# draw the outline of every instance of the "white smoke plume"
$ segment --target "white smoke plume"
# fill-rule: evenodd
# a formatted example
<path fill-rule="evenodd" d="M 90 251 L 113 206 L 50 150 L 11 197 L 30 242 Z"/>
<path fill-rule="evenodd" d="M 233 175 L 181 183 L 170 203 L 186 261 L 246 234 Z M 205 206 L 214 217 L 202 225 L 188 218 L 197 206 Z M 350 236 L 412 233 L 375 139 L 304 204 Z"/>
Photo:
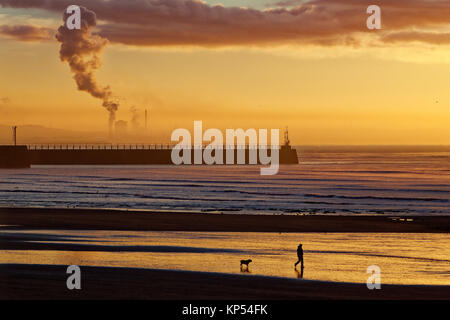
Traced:
<path fill-rule="evenodd" d="M 55 37 L 61 43 L 60 52 L 60 58 L 62 62 L 67 62 L 74 76 L 78 89 L 90 93 L 93 97 L 98 98 L 103 100 L 102 106 L 106 108 L 109 113 L 109 127 L 111 131 L 119 105 L 113 98 L 111 90 L 109 86 L 101 87 L 97 82 L 94 75 L 95 71 L 99 69 L 102 63 L 101 57 L 101 53 L 108 42 L 108 40 L 97 35 L 92 35 L 92 30 L 96 25 L 96 14 L 84 7 L 80 6 L 81 18 L 81 29 L 75 29 L 71 30 L 67 28 L 66 22 L 69 15 L 65 12 L 63 18 L 64 24 L 60 26 Z"/>

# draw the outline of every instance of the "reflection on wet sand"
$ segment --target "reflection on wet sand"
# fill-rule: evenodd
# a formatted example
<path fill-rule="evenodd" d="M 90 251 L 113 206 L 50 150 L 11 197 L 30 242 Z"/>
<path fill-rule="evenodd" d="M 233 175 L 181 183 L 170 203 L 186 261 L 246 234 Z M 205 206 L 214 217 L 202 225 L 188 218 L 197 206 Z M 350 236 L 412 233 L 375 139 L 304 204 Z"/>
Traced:
<path fill-rule="evenodd" d="M 327 233 L 263 233 L 179 232 L 86 231 L 32 230 L 1 230 L 0 235 L 0 263 L 64 265 L 128 267 L 152 269 L 183 270 L 260 275 L 329 281 L 366 283 L 367 277 L 366 270 L 369 265 L 376 265 L 381 268 L 383 283 L 402 284 L 424 284 L 449 285 L 450 249 L 448 245 L 450 238 L 449 234 Z M 293 274 L 292 268 L 297 259 L 296 249 L 300 240 L 304 248 L 304 257 L 308 264 L 308 272 L 304 274 L 304 266 L 298 266 Z M 253 260 L 248 267 L 244 265 L 238 270 L 237 265 L 242 258 Z"/>
<path fill-rule="evenodd" d="M 300 279 L 303 279 L 304 270 L 304 266 L 302 265 L 300 268 L 300 272 L 297 268 L 293 269 L 295 270 L 296 277 Z"/>

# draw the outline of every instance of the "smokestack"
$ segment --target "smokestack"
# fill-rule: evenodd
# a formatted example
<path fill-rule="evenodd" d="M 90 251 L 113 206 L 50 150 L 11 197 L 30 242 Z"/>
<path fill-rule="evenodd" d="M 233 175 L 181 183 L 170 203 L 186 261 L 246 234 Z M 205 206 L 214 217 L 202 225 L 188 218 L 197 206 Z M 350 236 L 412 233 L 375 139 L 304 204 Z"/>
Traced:
<path fill-rule="evenodd" d="M 17 144 L 17 126 L 13 126 L 12 128 L 13 132 L 13 141 L 15 147 Z"/>
<path fill-rule="evenodd" d="M 110 120 L 112 119 L 109 119 L 108 122 L 108 132 L 109 140 L 112 140 L 113 138 L 113 122 L 115 122 Z"/>
<path fill-rule="evenodd" d="M 145 109 L 145 130 L 147 133 L 147 109 Z"/>
<path fill-rule="evenodd" d="M 115 115 L 119 105 L 112 96 L 112 92 L 109 86 L 102 87 L 97 82 L 94 76 L 95 71 L 99 69 L 102 63 L 101 53 L 108 42 L 108 40 L 98 35 L 92 35 L 92 30 L 96 25 L 96 14 L 84 7 L 80 6 L 81 20 L 81 29 L 77 29 L 71 30 L 66 27 L 66 22 L 69 16 L 65 11 L 63 18 L 64 24 L 60 26 L 55 37 L 61 43 L 60 52 L 60 61 L 68 63 L 72 72 L 79 91 L 87 91 L 90 95 L 103 101 L 102 105 L 109 113 L 109 129 L 111 134 L 115 119 Z"/>

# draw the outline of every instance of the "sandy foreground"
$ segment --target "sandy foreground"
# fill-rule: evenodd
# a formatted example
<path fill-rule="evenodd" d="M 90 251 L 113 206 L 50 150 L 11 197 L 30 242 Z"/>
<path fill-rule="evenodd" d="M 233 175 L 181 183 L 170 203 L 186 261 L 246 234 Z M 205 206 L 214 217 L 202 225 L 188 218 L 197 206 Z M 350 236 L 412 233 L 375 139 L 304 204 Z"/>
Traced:
<path fill-rule="evenodd" d="M 5 264 L 0 266 L 0 299 L 159 299 L 166 300 L 229 299 L 237 300 L 246 299 L 276 300 L 309 299 L 450 299 L 450 286 L 420 286 L 382 285 L 381 290 L 368 290 L 365 284 L 336 283 L 319 281 L 258 276 L 182 271 L 102 267 L 81 267 L 82 281 L 82 290 L 68 290 L 66 286 L 66 266 L 32 265 L 17 265 Z"/>
<path fill-rule="evenodd" d="M 268 300 L 305 299 L 450 299 L 450 286 L 382 285 L 382 290 L 368 290 L 365 283 L 356 284 L 270 277 L 247 274 L 226 274 L 184 271 L 80 266 L 82 271 L 82 290 L 68 290 L 66 286 L 66 266 L 50 265 L 0 264 L 0 299 L 161 299 L 165 300 L 228 299 L 264 299 Z M 183 231 L 252 232 L 435 232 L 450 232 L 450 217 L 410 217 L 413 221 L 401 221 L 385 216 L 290 216 L 286 215 L 266 216 L 231 214 L 171 213 L 82 209 L 64 209 L 0 208 L 0 230 L 44 229 L 81 230 Z M 7 235 L 0 236 L 0 250 L 58 250 L 60 245 L 69 251 L 78 249 L 70 245 L 35 242 L 26 235 L 19 234 L 10 240 Z"/>

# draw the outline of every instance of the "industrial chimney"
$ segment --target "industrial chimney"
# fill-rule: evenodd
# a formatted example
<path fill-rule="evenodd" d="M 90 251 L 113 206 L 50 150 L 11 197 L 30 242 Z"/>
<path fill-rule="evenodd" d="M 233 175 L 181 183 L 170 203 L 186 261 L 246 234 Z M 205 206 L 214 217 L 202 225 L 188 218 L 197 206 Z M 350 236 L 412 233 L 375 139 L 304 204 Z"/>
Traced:
<path fill-rule="evenodd" d="M 147 109 L 145 109 L 145 130 L 147 133 Z"/>
<path fill-rule="evenodd" d="M 13 132 L 13 141 L 15 147 L 17 144 L 17 126 L 13 126 L 12 128 Z"/>

